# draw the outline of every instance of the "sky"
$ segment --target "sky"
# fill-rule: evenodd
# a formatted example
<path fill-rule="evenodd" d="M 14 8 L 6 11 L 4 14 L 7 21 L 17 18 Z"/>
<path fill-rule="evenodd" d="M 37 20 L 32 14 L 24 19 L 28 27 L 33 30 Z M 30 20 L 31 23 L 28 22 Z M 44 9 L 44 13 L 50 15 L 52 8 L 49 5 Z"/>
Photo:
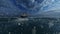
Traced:
<path fill-rule="evenodd" d="M 8 17 L 12 16 L 10 17 L 14 16 L 18 16 L 22 13 L 34 14 L 35 13 L 40 9 L 36 7 L 39 5 L 41 5 L 39 4 L 43 2 L 43 0 L 0 0 L 0 16 L 5 17 L 6 17 L 10 16 Z"/>
<path fill-rule="evenodd" d="M 46 0 L 42 3 L 41 7 L 42 6 L 40 10 L 37 14 L 39 15 L 43 15 L 45 17 L 51 17 L 56 18 L 60 18 L 60 0 Z"/>
<path fill-rule="evenodd" d="M 40 16 L 41 15 L 47 17 L 45 16 L 52 17 L 50 16 L 55 17 L 60 17 L 60 0 L 0 0 L 0 18 L 1 16 L 4 17 L 14 17 L 18 16 L 16 17 L 20 16 L 21 13 L 28 13 L 28 14 L 36 16 L 36 15 Z"/>

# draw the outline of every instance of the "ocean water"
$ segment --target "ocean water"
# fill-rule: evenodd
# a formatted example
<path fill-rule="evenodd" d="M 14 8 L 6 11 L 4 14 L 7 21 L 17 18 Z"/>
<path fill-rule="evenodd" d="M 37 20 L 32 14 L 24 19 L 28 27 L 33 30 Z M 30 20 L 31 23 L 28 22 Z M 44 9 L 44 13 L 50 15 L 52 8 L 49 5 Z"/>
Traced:
<path fill-rule="evenodd" d="M 24 18 L 26 19 L 22 18 L 19 18 L 19 19 L 15 18 L 0 18 L 0 34 L 60 34 L 60 19 L 58 18 Z M 23 20 L 21 21 L 22 20 L 18 21 L 16 20 L 18 20 L 21 19 Z"/>

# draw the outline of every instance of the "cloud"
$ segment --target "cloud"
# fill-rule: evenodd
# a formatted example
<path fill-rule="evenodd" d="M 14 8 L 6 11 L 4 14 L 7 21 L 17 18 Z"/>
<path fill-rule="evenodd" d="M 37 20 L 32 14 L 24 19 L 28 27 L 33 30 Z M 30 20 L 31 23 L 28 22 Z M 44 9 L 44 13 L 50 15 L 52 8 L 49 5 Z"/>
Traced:
<path fill-rule="evenodd" d="M 0 15 L 1 16 L 7 16 L 5 17 L 10 16 L 14 16 L 20 14 L 21 10 L 12 3 L 11 1 L 7 0 L 0 0 L 0 4 L 1 2 L 0 7 L 0 14 L 4 14 L 2 15 Z"/>
<path fill-rule="evenodd" d="M 45 2 L 44 0 L 42 4 L 41 2 L 41 6 L 42 6 L 38 12 L 37 15 L 41 15 L 45 17 L 60 17 L 60 0 L 54 0 L 52 3 L 52 0 L 48 1 L 50 0 L 45 0 Z"/>

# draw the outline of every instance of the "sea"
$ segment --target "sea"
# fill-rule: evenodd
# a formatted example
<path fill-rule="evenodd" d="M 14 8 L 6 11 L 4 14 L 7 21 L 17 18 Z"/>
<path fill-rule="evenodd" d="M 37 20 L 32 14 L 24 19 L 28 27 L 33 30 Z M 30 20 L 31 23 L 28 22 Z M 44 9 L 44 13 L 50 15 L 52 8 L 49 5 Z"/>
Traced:
<path fill-rule="evenodd" d="M 0 34 L 60 34 L 60 18 L 0 18 Z"/>

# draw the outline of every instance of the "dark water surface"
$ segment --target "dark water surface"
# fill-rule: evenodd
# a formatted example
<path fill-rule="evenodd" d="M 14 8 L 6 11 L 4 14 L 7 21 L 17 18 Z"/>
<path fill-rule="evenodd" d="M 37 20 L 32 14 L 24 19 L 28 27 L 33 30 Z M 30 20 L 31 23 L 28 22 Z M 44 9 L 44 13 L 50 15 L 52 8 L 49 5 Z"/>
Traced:
<path fill-rule="evenodd" d="M 27 18 L 30 20 L 26 21 L 27 20 L 23 21 L 16 21 L 17 18 L 0 18 L 0 34 L 60 34 L 60 19 L 59 18 L 55 19 L 57 18 Z"/>

